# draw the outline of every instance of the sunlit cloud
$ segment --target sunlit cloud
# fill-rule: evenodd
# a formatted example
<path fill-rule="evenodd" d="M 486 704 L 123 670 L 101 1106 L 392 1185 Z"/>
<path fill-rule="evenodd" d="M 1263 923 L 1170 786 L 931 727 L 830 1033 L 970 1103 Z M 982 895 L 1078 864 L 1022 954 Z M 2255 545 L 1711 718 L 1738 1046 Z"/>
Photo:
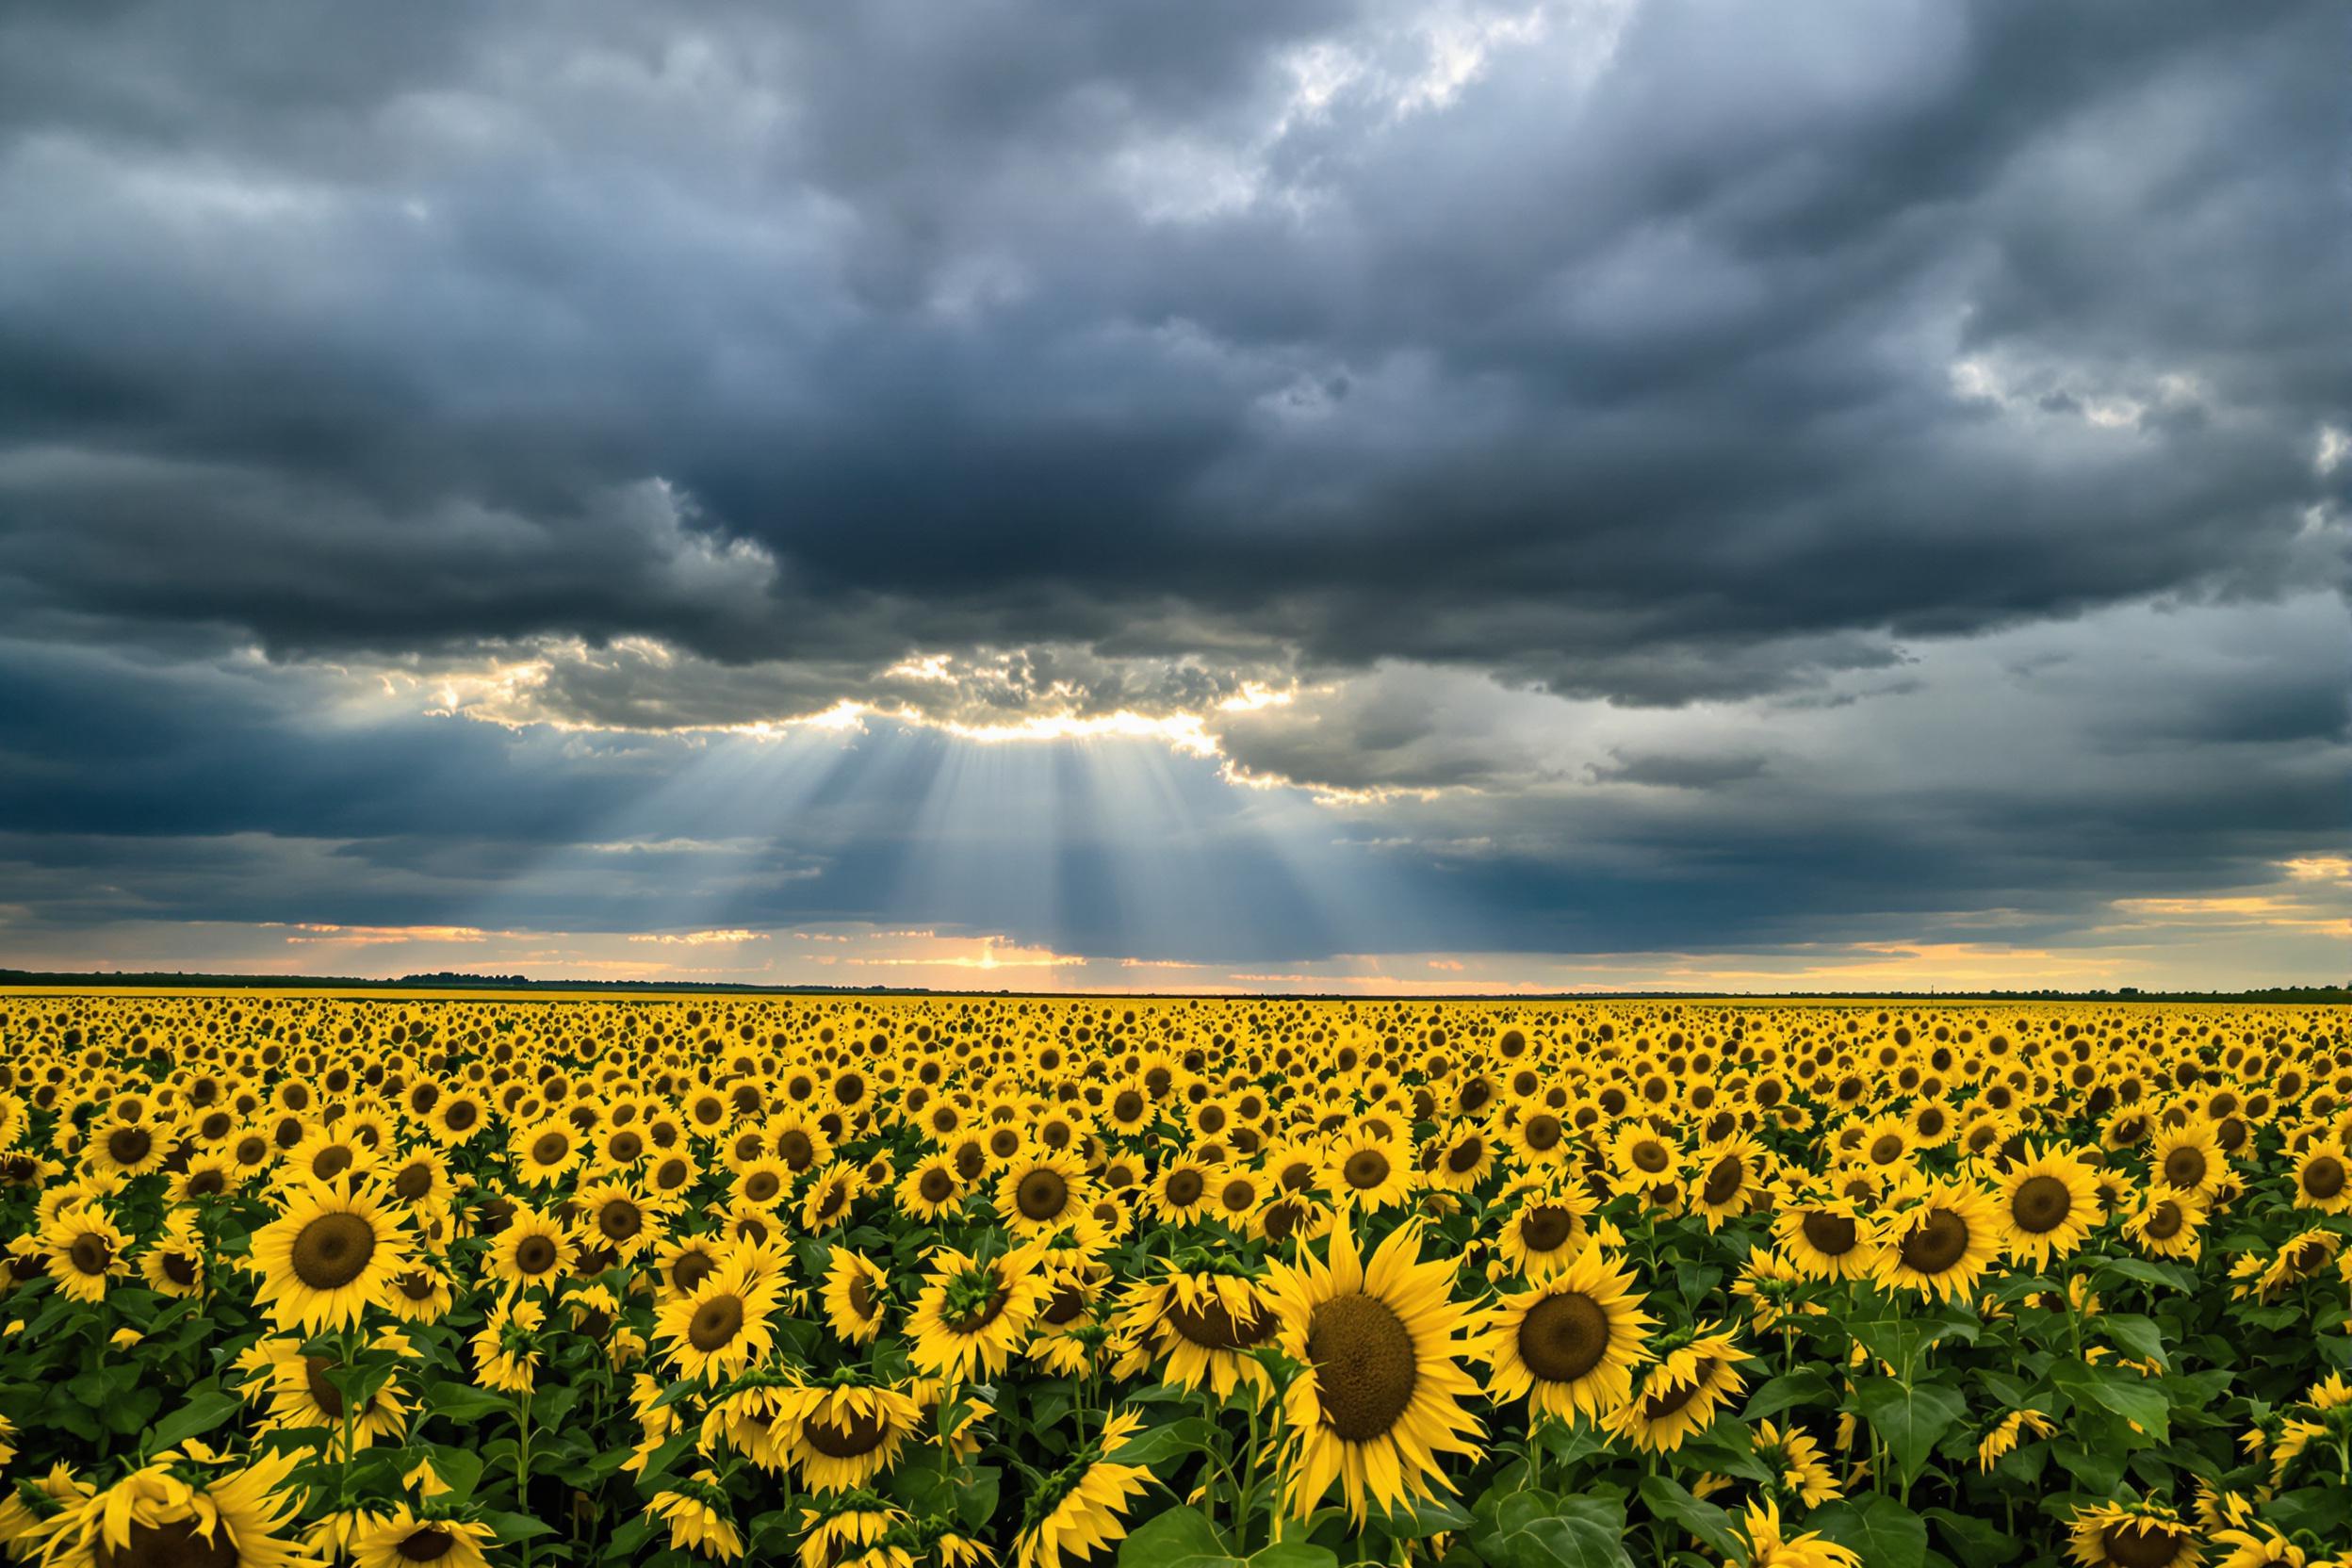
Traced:
<path fill-rule="evenodd" d="M 673 933 L 646 933 L 630 935 L 627 939 L 630 943 L 690 946 L 734 945 L 769 939 L 767 933 L 743 929 L 726 929 Z"/>

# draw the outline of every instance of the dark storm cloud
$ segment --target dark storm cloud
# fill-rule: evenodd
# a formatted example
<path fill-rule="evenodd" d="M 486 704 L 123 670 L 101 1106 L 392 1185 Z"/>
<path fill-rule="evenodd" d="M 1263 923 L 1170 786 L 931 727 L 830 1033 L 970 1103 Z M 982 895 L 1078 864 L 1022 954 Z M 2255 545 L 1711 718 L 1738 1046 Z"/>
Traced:
<path fill-rule="evenodd" d="M 22 238 L 0 273 L 9 433 L 65 452 L 16 460 L 5 569 L 59 604 L 245 628 L 273 650 L 394 653 L 536 634 L 653 635 L 721 659 L 846 660 L 837 689 L 916 645 L 1119 643 L 1168 656 L 1204 633 L 1287 640 L 1318 667 L 1404 656 L 1497 669 L 1564 691 L 1651 701 L 1752 692 L 1886 655 L 1887 636 L 1955 630 L 2169 589 L 2275 584 L 2292 569 L 2320 420 L 2342 416 L 2347 335 L 2325 267 L 2334 208 L 2328 8 L 1919 8 L 1739 13 L 1668 4 L 1631 8 L 1609 49 L 1596 15 L 1566 9 L 1534 41 L 1494 41 L 1474 83 L 1433 104 L 1413 12 L 1331 4 L 1184 16 L 856 7 L 788 20 L 763 8 L 410 9 L 349 17 L 268 5 L 198 27 L 174 7 L 16 8 L 8 16 L 0 205 Z M 1954 393 L 1957 356 L 1988 357 L 2028 387 L 2009 408 Z M 2091 428 L 2062 400 L 2151 399 L 2129 431 Z M 666 534 L 629 519 L 659 475 L 688 520 Z M 1298 102 L 1314 57 L 1352 71 Z M 676 551 L 729 565 L 678 580 Z"/>
<path fill-rule="evenodd" d="M 1243 908 L 1119 896 L 1115 838 L 1055 821 L 1046 905 L 998 921 L 1059 949 L 1327 953 L 1347 944 L 1745 942 L 1970 906 L 2077 921 L 2122 889 L 2220 888 L 2342 837 L 2352 328 L 2343 310 L 2342 20 L 2329 6 L 1563 4 L 1523 14 L 1462 3 L 933 6 L 115 4 L 0 10 L 0 800 L 12 902 L 63 921 L 192 917 L 443 921 L 505 887 L 514 921 L 646 922 L 685 896 L 745 920 L 945 915 L 904 905 L 940 737 L 877 739 L 790 825 L 726 820 L 696 835 L 757 846 L 573 864 L 708 758 L 687 739 L 511 730 L 421 710 L 650 731 L 757 722 L 859 702 L 939 724 L 1198 714 L 1234 774 L 1345 795 L 1340 833 L 1402 881 L 1354 928 L 1267 869 L 1258 807 L 1211 807 L 1201 760 L 1182 789 Z M 1019 855 L 927 897 L 979 923 Z"/>

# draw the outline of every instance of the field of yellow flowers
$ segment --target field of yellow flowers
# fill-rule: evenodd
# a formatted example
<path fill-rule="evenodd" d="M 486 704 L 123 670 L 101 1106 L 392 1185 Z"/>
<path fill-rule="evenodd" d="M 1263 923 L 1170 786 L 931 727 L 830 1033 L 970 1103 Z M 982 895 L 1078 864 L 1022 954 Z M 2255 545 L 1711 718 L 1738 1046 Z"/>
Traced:
<path fill-rule="evenodd" d="M 2319 1564 L 2352 1560 L 2351 1250 L 2352 1048 L 2343 1009 L 2137 1004 L 1494 1003 L 13 992 L 0 1004 L 0 1542 L 14 1560 L 86 1568 L 797 1562 L 801 1568 L 1397 1563 L 1532 1568 L 1633 1565 Z"/>

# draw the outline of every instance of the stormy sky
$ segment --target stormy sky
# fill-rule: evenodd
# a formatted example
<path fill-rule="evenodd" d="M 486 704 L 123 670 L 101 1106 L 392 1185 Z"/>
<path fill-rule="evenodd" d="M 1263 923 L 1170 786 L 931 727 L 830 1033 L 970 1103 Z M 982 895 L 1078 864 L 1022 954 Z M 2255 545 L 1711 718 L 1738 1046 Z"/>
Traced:
<path fill-rule="evenodd" d="M 2331 4 L 1606 0 L 1518 7 L 1395 0 L 756 4 L 25 0 L 0 23 L 0 964 L 395 974 L 421 971 L 1166 989 L 2202 986 L 2352 978 L 2352 152 L 2341 93 L 2352 24 Z"/>

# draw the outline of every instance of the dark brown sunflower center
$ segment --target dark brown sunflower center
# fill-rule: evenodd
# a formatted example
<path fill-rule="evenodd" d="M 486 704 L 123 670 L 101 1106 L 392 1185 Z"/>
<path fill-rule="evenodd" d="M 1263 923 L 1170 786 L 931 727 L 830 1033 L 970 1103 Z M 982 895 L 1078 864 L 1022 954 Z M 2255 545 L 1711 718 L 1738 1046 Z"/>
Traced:
<path fill-rule="evenodd" d="M 2159 1203 L 2150 1213 L 2144 1228 L 2147 1234 L 2156 1240 L 2168 1240 L 2180 1233 L 2185 1222 L 2185 1214 L 2180 1204 L 2169 1199 Z"/>
<path fill-rule="evenodd" d="M 122 1546 L 110 1546 L 102 1537 L 95 1545 L 94 1559 L 98 1568 L 237 1568 L 241 1553 L 228 1528 L 217 1524 L 209 1540 L 202 1532 L 202 1527 L 193 1520 L 172 1520 L 156 1526 L 131 1523 Z"/>
<path fill-rule="evenodd" d="M 401 1559 L 407 1561 L 422 1563 L 436 1562 L 450 1552 L 455 1544 L 455 1537 L 451 1532 L 436 1527 L 428 1527 L 412 1532 L 400 1542 L 397 1549 Z"/>
<path fill-rule="evenodd" d="M 549 1165 L 561 1161 L 569 1152 L 569 1139 L 562 1134 L 550 1133 L 543 1135 L 534 1141 L 530 1151 L 531 1159 L 540 1165 Z"/>
<path fill-rule="evenodd" d="M 601 1234 L 610 1241 L 624 1242 L 635 1238 L 644 1229 L 643 1213 L 634 1202 L 626 1199 L 612 1199 L 601 1206 L 597 1215 L 597 1226 Z"/>
<path fill-rule="evenodd" d="M 1702 1188 L 1702 1201 L 1711 1205 L 1725 1204 L 1740 1192 L 1745 1178 L 1745 1164 L 1736 1155 L 1724 1155 L 1710 1169 Z"/>
<path fill-rule="evenodd" d="M 1474 1135 L 1463 1139 L 1449 1150 L 1446 1161 L 1448 1170 L 1457 1175 L 1465 1175 L 1477 1168 L 1486 1156 L 1486 1147 L 1483 1139 Z"/>
<path fill-rule="evenodd" d="M 2331 1199 L 2343 1192 L 2346 1184 L 2346 1170 L 2344 1163 L 2332 1155 L 2324 1154 L 2310 1162 L 2303 1173 L 2302 1184 L 2305 1191 L 2314 1198 L 2324 1200 Z"/>
<path fill-rule="evenodd" d="M 1419 1379 L 1415 1347 L 1410 1331 L 1389 1304 L 1366 1293 L 1335 1297 L 1315 1309 L 1308 1332 L 1307 1355 L 1316 1376 L 1321 1406 L 1332 1431 L 1345 1442 L 1369 1442 L 1391 1433 L 1410 1406 Z"/>
<path fill-rule="evenodd" d="M 1386 1154 L 1378 1150 L 1364 1149 L 1351 1155 L 1344 1164 L 1343 1176 L 1351 1187 L 1360 1190 L 1370 1190 L 1384 1184 L 1391 1175 L 1392 1166 Z"/>
<path fill-rule="evenodd" d="M 2044 1174 L 2032 1177 L 2019 1185 L 2011 1200 L 2012 1217 L 2019 1228 L 2038 1235 L 2053 1230 L 2065 1221 L 2071 1209 L 2072 1200 L 2066 1184 L 2055 1177 Z"/>
<path fill-rule="evenodd" d="M 1873 1141 L 1869 1151 L 1869 1157 L 1871 1163 L 1881 1165 L 1890 1164 L 1902 1157 L 1903 1151 L 1903 1139 L 1892 1134 L 1883 1134 Z"/>
<path fill-rule="evenodd" d="M 225 1178 L 220 1170 L 208 1168 L 197 1172 L 189 1178 L 186 1189 L 194 1196 L 218 1196 L 225 1190 Z"/>
<path fill-rule="evenodd" d="M 2179 1560 L 2189 1537 L 2159 1523 L 2125 1522 L 2109 1526 L 2101 1532 L 2100 1543 L 2106 1560 L 2123 1568 L 2164 1568 Z"/>
<path fill-rule="evenodd" d="M 1210 1300 L 1198 1307 L 1171 1300 L 1166 1311 L 1166 1319 L 1184 1338 L 1206 1349 L 1230 1351 L 1263 1343 L 1273 1335 L 1276 1325 L 1272 1315 L 1247 1308 L 1238 1320 L 1220 1301 Z"/>
<path fill-rule="evenodd" d="M 1570 1210 L 1555 1205 L 1540 1205 L 1526 1212 L 1519 1220 L 1520 1240 L 1528 1251 L 1547 1254 L 1562 1246 L 1574 1233 L 1576 1217 Z"/>
<path fill-rule="evenodd" d="M 1899 1247 L 1903 1262 L 1917 1272 L 1929 1275 L 1939 1275 L 1958 1264 L 1966 1253 L 1970 1238 L 1968 1226 L 1962 1217 L 1949 1209 L 1936 1208 L 1909 1232 Z"/>
<path fill-rule="evenodd" d="M 2203 1152 L 2194 1147 L 2181 1147 L 2168 1153 L 2162 1167 L 2168 1184 L 2178 1188 L 2194 1188 L 2202 1184 L 2208 1169 L 2208 1163 Z"/>
<path fill-rule="evenodd" d="M 841 1425 L 823 1417 L 812 1418 L 804 1425 L 803 1435 L 809 1446 L 830 1458 L 846 1460 L 864 1456 L 879 1446 L 889 1435 L 889 1425 L 875 1413 L 853 1410 Z"/>
<path fill-rule="evenodd" d="M 689 1171 L 684 1161 L 673 1158 L 665 1161 L 657 1168 L 655 1175 L 656 1185 L 665 1191 L 682 1186 L 688 1179 Z"/>
<path fill-rule="evenodd" d="M 413 1301 L 421 1302 L 428 1300 L 434 1292 L 434 1280 L 423 1270 L 409 1270 L 397 1277 L 395 1284 L 404 1297 Z"/>
<path fill-rule="evenodd" d="M 311 1219 L 297 1235 L 291 1248 L 291 1268 L 302 1283 L 315 1291 L 332 1291 L 348 1285 L 364 1272 L 377 1246 L 376 1233 L 367 1219 L 350 1213 L 327 1213 Z"/>
<path fill-rule="evenodd" d="M 433 1179 L 432 1168 L 420 1162 L 405 1167 L 396 1178 L 393 1184 L 395 1193 L 403 1200 L 413 1201 L 426 1197 L 433 1190 Z"/>
<path fill-rule="evenodd" d="M 1076 1284 L 1065 1282 L 1059 1286 L 1040 1315 L 1043 1321 L 1052 1327 L 1064 1327 L 1079 1318 L 1086 1310 L 1087 1304 L 1083 1292 Z"/>
<path fill-rule="evenodd" d="M 1123 1122 L 1132 1122 L 1139 1119 L 1143 1114 L 1146 1102 L 1141 1095 L 1133 1090 L 1125 1090 L 1117 1095 L 1113 1101 L 1112 1113 L 1115 1119 Z"/>
<path fill-rule="evenodd" d="M 681 1253 L 671 1266 L 669 1273 L 673 1287 L 682 1292 L 691 1292 L 716 1268 L 716 1260 L 707 1252 L 697 1250 Z"/>
<path fill-rule="evenodd" d="M 1559 1146 L 1563 1136 L 1563 1127 L 1559 1119 L 1548 1114 L 1538 1114 L 1527 1119 L 1524 1127 L 1524 1137 L 1528 1148 L 1539 1152 L 1547 1152 Z"/>
<path fill-rule="evenodd" d="M 444 1125 L 453 1131 L 462 1133 L 471 1128 L 477 1121 L 480 1108 L 470 1101 L 459 1100 L 450 1103 L 443 1115 Z"/>
<path fill-rule="evenodd" d="M 1857 1227 L 1853 1218 L 1840 1215 L 1815 1212 L 1805 1214 L 1801 1222 L 1801 1231 L 1806 1241 L 1820 1252 L 1832 1257 L 1839 1257 L 1853 1250 L 1858 1240 Z"/>
<path fill-rule="evenodd" d="M 1665 1420 L 1683 1410 L 1704 1392 L 1714 1376 L 1718 1364 L 1713 1358 L 1702 1358 L 1695 1363 L 1690 1380 L 1687 1384 L 1645 1398 L 1642 1409 L 1643 1418 L 1654 1423 Z"/>
<path fill-rule="evenodd" d="M 558 1258 L 558 1247 L 552 1239 L 543 1234 L 533 1233 L 524 1237 L 518 1242 L 514 1256 L 516 1268 L 522 1273 L 534 1275 L 546 1272 L 553 1266 Z"/>
<path fill-rule="evenodd" d="M 1067 1206 L 1070 1195 L 1068 1184 L 1058 1173 L 1049 1169 L 1035 1169 L 1021 1178 L 1016 1189 L 1016 1207 L 1024 1217 L 1033 1221 L 1046 1221 L 1057 1217 Z M 1176 1184 L 1171 1181 L 1170 1187 L 1172 1193 Z"/>
<path fill-rule="evenodd" d="M 1205 1190 L 1205 1180 L 1199 1171 L 1188 1168 L 1177 1171 L 1166 1183 L 1164 1192 L 1168 1200 L 1178 1206 L 1189 1206 L 1199 1201 Z"/>
<path fill-rule="evenodd" d="M 944 1202 L 954 1192 L 954 1180 L 945 1169 L 935 1167 L 923 1171 L 918 1183 L 918 1191 L 925 1201 L 937 1204 Z"/>
<path fill-rule="evenodd" d="M 354 1162 L 351 1151 L 340 1145 L 331 1145 L 318 1152 L 312 1161 L 312 1171 L 321 1180 L 330 1180 L 348 1171 Z"/>
<path fill-rule="evenodd" d="M 1612 1338 L 1607 1314 L 1595 1300 L 1581 1292 L 1569 1291 L 1540 1300 L 1525 1314 L 1518 1331 L 1517 1346 L 1521 1360 L 1537 1378 L 1552 1382 L 1571 1382 L 1585 1376 L 1603 1361 Z"/>
<path fill-rule="evenodd" d="M 109 1154 L 116 1163 L 127 1166 L 135 1165 L 146 1158 L 153 1147 L 153 1138 L 145 1128 L 134 1126 L 120 1126 L 109 1135 L 107 1145 Z"/>
<path fill-rule="evenodd" d="M 339 1364 L 332 1359 L 314 1357 L 304 1357 L 305 1380 L 310 1396 L 321 1411 L 332 1420 L 340 1421 L 345 1410 L 343 1396 L 328 1375 L 338 1368 Z"/>
<path fill-rule="evenodd" d="M 114 1254 L 111 1245 L 102 1236 L 89 1232 L 75 1236 L 68 1250 L 70 1259 L 77 1272 L 88 1275 L 103 1275 L 111 1266 Z"/>
<path fill-rule="evenodd" d="M 173 1283 L 184 1288 L 192 1287 L 197 1282 L 199 1275 L 199 1265 L 197 1260 L 188 1253 L 177 1250 L 168 1250 L 161 1254 L 160 1265 L 163 1273 Z"/>
<path fill-rule="evenodd" d="M 697 1307 L 689 1324 L 688 1339 L 694 1348 L 707 1353 L 718 1350 L 732 1343 L 744 1326 L 744 1311 L 743 1299 L 732 1294 L 719 1294 Z"/>
<path fill-rule="evenodd" d="M 753 1201 L 762 1203 L 772 1200 L 781 1189 L 781 1183 L 776 1172 L 759 1169 L 746 1178 L 743 1187 L 744 1195 Z"/>
<path fill-rule="evenodd" d="M 612 1137 L 607 1146 L 609 1152 L 614 1160 L 625 1163 L 633 1162 L 642 1154 L 644 1149 L 643 1138 L 633 1131 L 624 1131 Z"/>
<path fill-rule="evenodd" d="M 1645 1140 L 1634 1146 L 1631 1155 L 1634 1165 L 1644 1172 L 1655 1174 L 1666 1170 L 1672 1157 L 1663 1145 L 1654 1140 Z"/>

